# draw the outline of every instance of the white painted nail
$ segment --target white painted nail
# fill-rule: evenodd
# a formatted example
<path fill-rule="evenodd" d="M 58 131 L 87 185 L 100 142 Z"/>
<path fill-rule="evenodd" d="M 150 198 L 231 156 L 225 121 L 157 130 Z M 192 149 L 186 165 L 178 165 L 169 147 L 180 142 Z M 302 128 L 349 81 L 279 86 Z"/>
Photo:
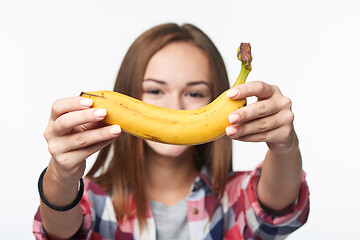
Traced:
<path fill-rule="evenodd" d="M 95 116 L 98 117 L 102 117 L 106 116 L 107 112 L 106 114 L 106 109 L 97 109 L 94 113 Z"/>
<path fill-rule="evenodd" d="M 226 93 L 227 97 L 231 98 L 236 96 L 237 94 L 238 96 L 239 91 L 237 89 L 231 88 L 233 89 L 229 89 Z"/>
<path fill-rule="evenodd" d="M 232 114 L 228 116 L 229 123 L 232 124 L 237 123 L 239 120 L 239 116 L 236 114 Z"/>
<path fill-rule="evenodd" d="M 88 98 L 83 98 L 80 100 L 80 104 L 84 106 L 88 107 L 92 106 L 93 102 L 93 100 Z"/>
<path fill-rule="evenodd" d="M 117 135 L 121 133 L 121 129 L 119 125 L 113 125 L 110 129 L 110 133 L 114 135 Z"/>
<path fill-rule="evenodd" d="M 226 128 L 226 134 L 229 136 L 235 135 L 236 131 L 236 128 L 230 126 Z"/>

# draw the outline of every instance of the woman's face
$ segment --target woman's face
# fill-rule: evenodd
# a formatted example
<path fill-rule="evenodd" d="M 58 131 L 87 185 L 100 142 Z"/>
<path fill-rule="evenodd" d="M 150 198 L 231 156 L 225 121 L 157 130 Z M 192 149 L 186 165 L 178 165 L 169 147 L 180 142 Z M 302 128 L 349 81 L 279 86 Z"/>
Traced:
<path fill-rule="evenodd" d="M 143 89 L 142 100 L 148 103 L 159 106 L 174 109 L 183 109 L 187 110 L 200 108 L 208 104 L 211 100 L 211 74 L 209 62 L 205 53 L 193 44 L 184 42 L 175 42 L 167 45 L 154 54 L 150 60 L 146 69 L 142 85 Z M 190 146 L 178 145 L 171 145 L 158 143 L 146 140 L 145 143 L 157 153 L 164 156 L 173 157 L 177 157 L 190 148 Z"/>

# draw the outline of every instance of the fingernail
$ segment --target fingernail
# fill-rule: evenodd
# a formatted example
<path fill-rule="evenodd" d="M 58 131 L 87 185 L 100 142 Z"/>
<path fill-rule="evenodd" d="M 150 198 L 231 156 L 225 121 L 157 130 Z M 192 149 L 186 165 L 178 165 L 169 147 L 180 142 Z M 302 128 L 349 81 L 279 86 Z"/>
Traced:
<path fill-rule="evenodd" d="M 237 123 L 239 120 L 239 116 L 236 114 L 232 114 L 228 116 L 229 123 L 232 124 Z"/>
<path fill-rule="evenodd" d="M 107 112 L 106 114 L 106 109 L 99 109 L 95 111 L 94 114 L 96 117 L 102 117 L 106 116 Z"/>
<path fill-rule="evenodd" d="M 83 98 L 80 100 L 80 104 L 84 106 L 88 107 L 92 106 L 93 102 L 93 100 L 88 98 Z"/>
<path fill-rule="evenodd" d="M 226 93 L 227 97 L 231 98 L 236 96 L 239 92 L 237 89 L 231 88 L 233 89 L 229 89 Z"/>
<path fill-rule="evenodd" d="M 235 128 L 231 126 L 230 126 L 226 128 L 226 134 L 229 136 L 233 136 L 236 132 L 236 128 Z"/>
<path fill-rule="evenodd" d="M 117 135 L 121 133 L 121 129 L 119 125 L 113 125 L 110 129 L 110 133 L 114 135 Z"/>

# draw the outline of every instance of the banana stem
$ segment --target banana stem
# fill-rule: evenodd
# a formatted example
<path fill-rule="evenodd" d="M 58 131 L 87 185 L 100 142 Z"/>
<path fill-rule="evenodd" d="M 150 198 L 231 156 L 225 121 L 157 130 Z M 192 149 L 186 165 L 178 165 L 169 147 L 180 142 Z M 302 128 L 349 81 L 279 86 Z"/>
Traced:
<path fill-rule="evenodd" d="M 251 70 L 251 65 L 247 63 L 243 62 L 242 61 L 242 65 L 241 70 L 235 82 L 232 87 L 245 83 L 246 80 Z"/>
<path fill-rule="evenodd" d="M 248 75 L 252 69 L 251 63 L 252 61 L 251 48 L 250 43 L 241 43 L 238 49 L 237 54 L 238 59 L 242 62 L 241 70 L 237 79 L 232 87 L 245 83 L 246 79 Z"/>

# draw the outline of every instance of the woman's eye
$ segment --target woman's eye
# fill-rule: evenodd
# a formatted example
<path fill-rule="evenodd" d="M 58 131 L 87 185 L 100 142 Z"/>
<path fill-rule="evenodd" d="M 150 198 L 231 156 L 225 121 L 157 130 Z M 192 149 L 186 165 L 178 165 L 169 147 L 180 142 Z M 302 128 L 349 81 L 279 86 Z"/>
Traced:
<path fill-rule="evenodd" d="M 201 93 L 197 92 L 192 92 L 188 94 L 190 97 L 199 98 L 201 98 L 205 96 Z"/>
<path fill-rule="evenodd" d="M 162 92 L 158 89 L 149 89 L 151 90 L 147 90 L 146 93 L 156 95 L 161 93 Z"/>

